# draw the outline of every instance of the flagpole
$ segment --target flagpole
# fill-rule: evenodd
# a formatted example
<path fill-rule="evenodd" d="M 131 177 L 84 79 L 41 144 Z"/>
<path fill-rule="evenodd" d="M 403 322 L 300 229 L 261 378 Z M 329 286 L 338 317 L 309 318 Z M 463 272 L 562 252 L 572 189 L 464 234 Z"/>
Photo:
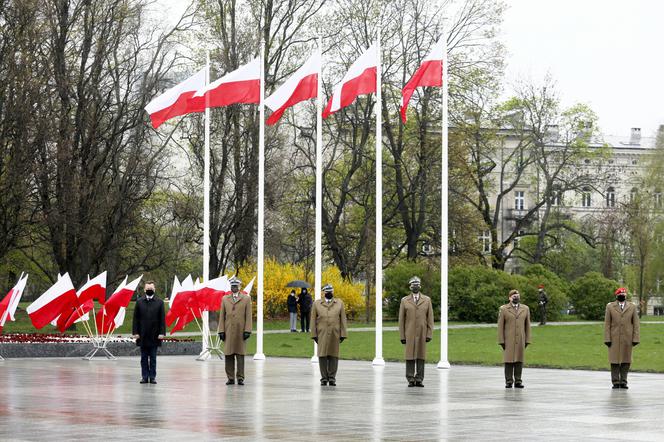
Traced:
<path fill-rule="evenodd" d="M 263 272 L 264 268 L 264 190 L 265 144 L 264 140 L 265 136 L 264 100 L 265 78 L 264 43 L 261 39 L 260 56 L 260 91 L 259 114 L 259 150 L 258 181 L 258 200 L 257 253 L 257 277 L 258 281 L 257 288 L 257 342 L 256 351 L 253 360 L 265 360 L 265 355 L 263 349 L 263 308 L 264 276 Z"/>
<path fill-rule="evenodd" d="M 444 31 L 442 37 L 443 43 L 442 68 L 442 119 L 441 123 L 442 145 L 441 153 L 442 157 L 441 168 L 441 257 L 440 261 L 441 281 L 441 337 L 440 360 L 436 367 L 440 369 L 449 369 L 450 365 L 448 361 L 448 252 L 449 248 L 448 213 L 448 100 L 449 96 L 448 91 L 448 63 L 447 36 Z"/>
<path fill-rule="evenodd" d="M 375 223 L 375 322 L 375 357 L 372 363 L 375 366 L 384 366 L 385 362 L 383 358 L 383 351 L 382 298 L 383 273 L 382 256 L 383 251 L 382 230 L 383 225 L 382 212 L 382 131 L 382 97 L 381 90 L 382 86 L 381 51 L 380 41 L 381 35 L 379 26 L 377 40 L 376 40 L 378 51 L 378 59 L 376 71 L 376 102 L 375 106 L 376 114 L 376 132 L 375 136 L 376 140 L 376 160 Z"/>
<path fill-rule="evenodd" d="M 207 282 L 209 278 L 210 244 L 210 119 L 209 94 L 206 93 L 205 120 L 204 139 L 205 137 L 204 160 L 204 180 L 203 184 L 204 190 L 204 216 L 203 261 L 203 281 Z M 209 326 L 209 318 L 206 311 L 202 316 L 203 325 L 202 330 L 202 347 L 199 360 L 204 360 L 209 358 L 208 346 Z M 206 67 L 205 84 L 207 89 L 210 78 L 210 58 L 209 49 L 206 52 Z M 203 356 L 207 354 L 207 357 Z"/>
<path fill-rule="evenodd" d="M 321 294 L 322 276 L 322 175 L 322 37 L 318 36 L 318 52 L 320 63 L 318 67 L 317 80 L 316 121 L 316 139 L 315 162 L 315 276 L 314 293 L 315 299 L 320 299 Z M 317 350 L 317 345 L 314 341 L 314 352 L 310 362 L 314 363 L 318 363 Z"/>

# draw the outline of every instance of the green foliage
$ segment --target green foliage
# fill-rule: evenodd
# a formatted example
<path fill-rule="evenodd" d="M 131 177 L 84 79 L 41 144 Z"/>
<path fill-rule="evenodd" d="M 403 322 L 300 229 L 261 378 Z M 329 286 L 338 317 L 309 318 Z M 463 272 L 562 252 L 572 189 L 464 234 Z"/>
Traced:
<path fill-rule="evenodd" d="M 603 318 L 606 304 L 614 300 L 614 293 L 620 284 L 616 281 L 606 278 L 601 274 L 597 272 L 591 272 L 579 278 L 572 284 L 570 292 L 570 298 L 577 312 L 582 318 L 588 319 L 598 320 Z"/>
<path fill-rule="evenodd" d="M 440 317 L 440 273 L 439 266 L 428 263 L 422 262 L 402 261 L 385 271 L 384 282 L 384 296 L 387 300 L 386 313 L 391 317 L 398 317 L 398 313 L 401 299 L 410 293 L 408 282 L 412 276 L 418 276 L 422 282 L 422 293 L 431 298 L 433 306 L 435 319 Z"/>

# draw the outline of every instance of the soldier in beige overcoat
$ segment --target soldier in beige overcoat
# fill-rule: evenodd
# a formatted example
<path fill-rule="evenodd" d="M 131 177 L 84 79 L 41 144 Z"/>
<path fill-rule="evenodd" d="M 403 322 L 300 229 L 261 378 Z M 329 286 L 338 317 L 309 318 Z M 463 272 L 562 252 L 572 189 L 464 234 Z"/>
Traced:
<path fill-rule="evenodd" d="M 230 281 L 231 293 L 223 297 L 219 314 L 218 333 L 220 339 L 224 342 L 225 368 L 228 379 L 226 385 L 235 384 L 236 377 L 238 385 L 244 385 L 244 357 L 246 353 L 246 340 L 250 337 L 252 329 L 252 305 L 251 298 L 246 294 L 240 292 L 241 281 L 234 276 Z"/>
<path fill-rule="evenodd" d="M 509 291 L 509 303 L 500 307 L 498 321 L 498 343 L 503 349 L 503 357 L 504 363 L 506 388 L 524 388 L 522 380 L 522 372 L 525 353 L 525 348 L 531 343 L 530 326 L 530 314 L 528 306 L 520 304 L 520 293 L 516 290 Z"/>
<path fill-rule="evenodd" d="M 339 351 L 340 343 L 346 339 L 347 335 L 347 323 L 345 310 L 343 302 L 339 299 L 334 298 L 333 293 L 333 287 L 328 284 L 323 287 L 324 298 L 316 300 L 313 304 L 311 311 L 311 332 L 312 338 L 318 345 L 318 352 L 319 366 L 321 374 L 321 386 L 325 385 L 336 386 L 336 375 L 338 367 Z"/>
<path fill-rule="evenodd" d="M 426 353 L 426 343 L 431 341 L 433 333 L 434 323 L 432 303 L 430 298 L 420 293 L 421 285 L 420 277 L 415 276 L 409 280 L 411 294 L 401 299 L 399 314 L 399 330 L 401 343 L 405 345 L 406 375 L 409 387 L 423 387 L 423 382 Z"/>
<path fill-rule="evenodd" d="M 640 343 L 640 324 L 636 305 L 626 300 L 627 292 L 626 288 L 620 288 L 615 291 L 616 301 L 607 304 L 605 312 L 604 333 L 604 341 L 608 348 L 609 360 L 611 367 L 612 385 L 614 389 L 622 388 L 627 389 L 627 377 L 632 359 L 632 348 Z"/>

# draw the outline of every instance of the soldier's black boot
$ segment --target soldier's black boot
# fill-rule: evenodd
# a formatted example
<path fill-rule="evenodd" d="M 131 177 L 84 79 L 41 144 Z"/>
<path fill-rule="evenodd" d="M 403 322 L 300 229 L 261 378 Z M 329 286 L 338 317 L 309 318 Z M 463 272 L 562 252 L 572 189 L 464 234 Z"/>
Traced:
<path fill-rule="evenodd" d="M 420 381 L 416 381 L 415 384 L 415 386 L 420 387 L 424 387 L 423 383 Z"/>
<path fill-rule="evenodd" d="M 612 389 L 618 389 L 620 388 L 620 384 L 613 384 L 612 387 Z"/>
<path fill-rule="evenodd" d="M 415 382 L 413 381 L 408 381 L 408 387 L 413 387 L 415 386 Z"/>
<path fill-rule="evenodd" d="M 228 379 L 226 383 L 226 385 L 233 385 L 235 384 L 235 380 L 231 379 Z"/>
<path fill-rule="evenodd" d="M 505 388 L 512 388 L 512 383 L 506 383 Z"/>
<path fill-rule="evenodd" d="M 520 388 L 520 389 L 524 388 L 524 387 L 523 383 L 519 382 L 515 383 L 514 387 L 516 388 Z"/>

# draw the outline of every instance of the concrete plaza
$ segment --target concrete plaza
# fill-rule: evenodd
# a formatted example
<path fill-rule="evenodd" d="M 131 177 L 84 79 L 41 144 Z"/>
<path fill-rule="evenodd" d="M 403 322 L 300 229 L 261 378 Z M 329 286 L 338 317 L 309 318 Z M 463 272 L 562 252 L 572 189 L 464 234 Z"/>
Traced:
<path fill-rule="evenodd" d="M 226 387 L 223 361 L 196 362 L 191 356 L 165 356 L 158 359 L 158 385 L 139 385 L 139 360 L 134 357 L 89 362 L 78 359 L 10 359 L 0 362 L 0 440 L 209 440 L 218 439 L 247 440 L 373 440 L 377 439 L 406 440 L 622 440 L 661 441 L 664 437 L 664 374 L 632 374 L 629 390 L 611 390 L 608 372 L 524 369 L 525 390 L 504 389 L 501 367 L 454 366 L 449 370 L 437 370 L 432 364 L 426 367 L 425 388 L 407 388 L 403 364 L 389 363 L 384 367 L 372 367 L 369 362 L 340 361 L 337 387 L 320 387 L 318 366 L 305 359 L 269 358 L 257 363 L 247 356 L 246 385 Z"/>

